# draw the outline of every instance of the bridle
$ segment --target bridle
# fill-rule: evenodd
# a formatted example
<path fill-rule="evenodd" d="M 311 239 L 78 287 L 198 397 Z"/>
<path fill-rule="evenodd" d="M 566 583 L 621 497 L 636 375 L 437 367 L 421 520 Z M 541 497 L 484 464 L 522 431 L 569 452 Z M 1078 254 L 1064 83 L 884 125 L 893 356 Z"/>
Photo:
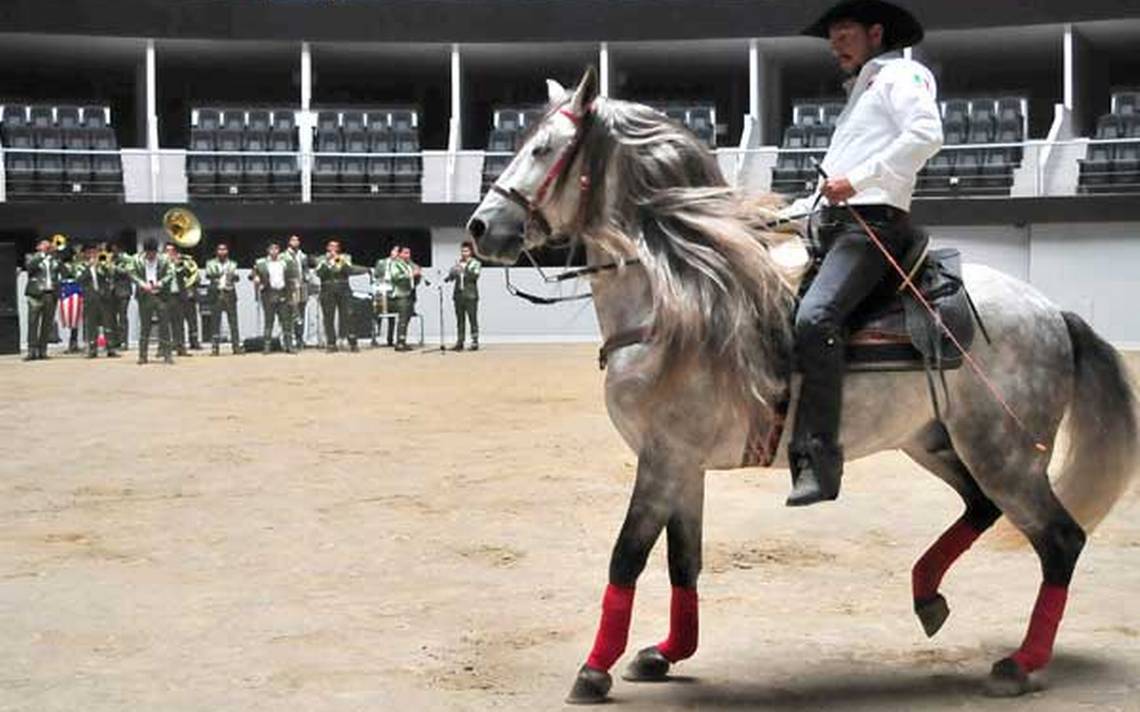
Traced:
<path fill-rule="evenodd" d="M 526 235 L 533 227 L 548 237 L 553 237 L 553 229 L 541 212 L 552 188 L 575 162 L 582 151 L 584 137 L 594 116 L 592 106 L 587 106 L 580 115 L 566 108 L 559 109 L 558 113 L 570 120 L 575 125 L 575 133 L 570 143 L 563 149 L 544 177 L 532 198 L 515 188 L 504 188 L 497 180 L 491 185 L 490 190 L 522 208 L 527 214 Z M 524 246 L 523 253 L 545 283 L 555 284 L 639 263 L 637 258 L 601 265 L 597 265 L 568 271 L 552 277 L 545 274 L 531 253 Z M 506 287 L 510 294 L 539 305 L 549 305 L 592 298 L 590 293 L 567 296 L 549 297 L 538 296 L 519 289 L 511 282 L 509 266 L 505 269 Z M 592 184 L 584 168 L 578 180 L 579 198 L 578 216 L 574 225 L 575 230 L 581 230 L 584 225 L 588 207 L 587 194 Z"/>
<path fill-rule="evenodd" d="M 527 213 L 527 222 L 526 229 L 536 228 L 547 236 L 552 236 L 553 230 L 541 211 L 551 189 L 573 163 L 581 152 L 584 136 L 593 115 L 591 106 L 587 106 L 581 115 L 565 108 L 559 109 L 558 113 L 570 120 L 575 125 L 575 133 L 570 143 L 564 148 L 547 173 L 532 198 L 516 188 L 503 188 L 497 179 L 491 186 L 490 190 L 522 208 Z M 583 197 L 590 187 L 589 177 L 584 173 L 579 180 L 579 190 Z M 580 218 L 584 210 L 580 206 L 579 214 Z M 580 205 L 585 204 L 585 200 L 580 200 Z"/>

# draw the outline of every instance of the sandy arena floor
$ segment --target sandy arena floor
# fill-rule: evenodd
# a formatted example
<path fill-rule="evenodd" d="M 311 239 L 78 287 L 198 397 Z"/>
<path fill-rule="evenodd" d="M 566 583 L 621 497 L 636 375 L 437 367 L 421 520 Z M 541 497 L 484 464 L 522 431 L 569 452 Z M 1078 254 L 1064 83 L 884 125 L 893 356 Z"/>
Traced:
<path fill-rule="evenodd" d="M 393 354 L 197 357 L 165 366 L 67 358 L 32 364 L 0 358 L 0 420 L 5 447 L 0 476 L 0 709 L 42 712 L 117 710 L 557 710 L 593 638 L 609 551 L 626 504 L 635 464 L 604 415 L 594 349 L 587 346 L 494 346 L 476 355 Z M 710 473 L 700 653 L 677 669 L 678 682 L 640 687 L 617 680 L 613 696 L 622 709 L 1140 710 L 1140 486 L 1134 488 L 1086 548 L 1045 690 L 1016 702 L 987 700 L 979 687 L 992 662 L 1019 644 L 1039 581 L 1036 557 L 1008 536 L 988 536 L 952 571 L 943 588 L 954 612 L 938 639 L 927 641 L 911 611 L 908 574 L 914 558 L 960 513 L 956 495 L 898 454 L 852 464 L 840 504 L 796 512 L 783 508 L 786 473 Z M 630 651 L 658 640 L 665 630 L 668 584 L 661 545 L 641 582 Z"/>

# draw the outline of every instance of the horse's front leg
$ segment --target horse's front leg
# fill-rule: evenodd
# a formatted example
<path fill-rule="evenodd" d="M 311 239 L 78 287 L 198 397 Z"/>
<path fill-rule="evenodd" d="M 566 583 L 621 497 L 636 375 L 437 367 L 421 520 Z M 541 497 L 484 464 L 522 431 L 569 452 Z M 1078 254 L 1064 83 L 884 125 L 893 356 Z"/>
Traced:
<path fill-rule="evenodd" d="M 638 682 L 655 682 L 667 679 L 671 665 L 692 656 L 697 650 L 699 629 L 697 583 L 702 561 L 702 526 L 704 491 L 704 473 L 683 480 L 673 514 L 667 524 L 668 555 L 670 578 L 672 586 L 669 633 L 667 638 L 656 645 L 642 649 L 623 674 L 623 679 Z"/>
<path fill-rule="evenodd" d="M 613 681 L 608 671 L 624 652 L 627 644 L 636 582 L 661 531 L 677 510 L 678 495 L 682 492 L 686 472 L 691 470 L 663 453 L 646 449 L 639 458 L 636 480 L 629 507 L 611 556 L 608 585 L 603 598 L 601 619 L 593 647 L 585 663 L 580 670 L 567 701 L 576 704 L 598 703 L 605 701 Z"/>

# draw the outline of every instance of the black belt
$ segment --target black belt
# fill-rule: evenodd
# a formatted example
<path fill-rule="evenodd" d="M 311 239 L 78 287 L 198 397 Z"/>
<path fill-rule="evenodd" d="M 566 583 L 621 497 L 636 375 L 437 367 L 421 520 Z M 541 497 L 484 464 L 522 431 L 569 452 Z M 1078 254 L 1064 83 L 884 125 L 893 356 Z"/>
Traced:
<path fill-rule="evenodd" d="M 872 222 L 889 223 L 908 217 L 910 213 L 888 205 L 851 205 L 865 220 Z M 828 206 L 822 209 L 821 217 L 824 222 L 856 222 L 847 207 Z"/>

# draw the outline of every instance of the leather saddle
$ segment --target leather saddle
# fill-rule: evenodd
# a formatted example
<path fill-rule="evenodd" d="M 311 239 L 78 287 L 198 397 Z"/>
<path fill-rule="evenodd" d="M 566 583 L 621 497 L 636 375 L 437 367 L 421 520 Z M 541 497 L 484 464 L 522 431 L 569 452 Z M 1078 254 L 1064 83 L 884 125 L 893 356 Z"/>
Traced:
<path fill-rule="evenodd" d="M 908 277 L 934 310 L 934 317 L 899 279 L 888 281 L 859 308 L 848 322 L 847 355 L 848 371 L 910 371 L 953 370 L 962 366 L 962 355 L 942 326 L 947 327 L 964 349 L 968 349 L 974 340 L 976 313 L 963 282 L 960 253 L 954 249 L 931 249 L 929 236 L 923 233 L 899 263 Z"/>

